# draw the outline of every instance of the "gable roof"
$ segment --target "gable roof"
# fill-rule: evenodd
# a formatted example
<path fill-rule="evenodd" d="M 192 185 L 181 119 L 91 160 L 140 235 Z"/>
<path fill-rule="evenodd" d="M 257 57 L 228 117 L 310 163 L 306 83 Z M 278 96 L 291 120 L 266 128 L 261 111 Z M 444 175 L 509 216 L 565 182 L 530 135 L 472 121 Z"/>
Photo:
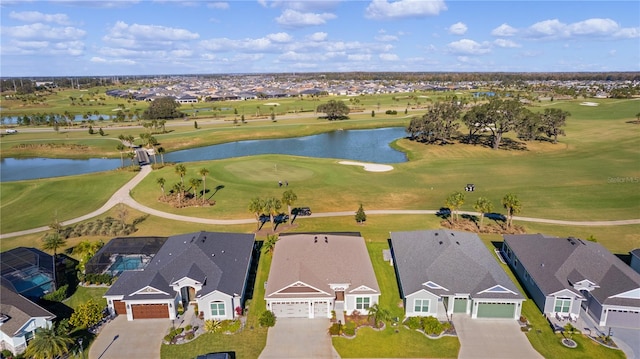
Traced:
<path fill-rule="evenodd" d="M 14 291 L 11 287 L 7 286 L 3 279 L 0 288 L 0 315 L 4 316 L 5 321 L 0 326 L 0 331 L 13 338 L 20 330 L 25 325 L 33 318 L 40 317 L 50 319 L 56 318 L 53 314 Z"/>
<path fill-rule="evenodd" d="M 363 286 L 370 289 L 366 293 L 379 295 L 380 291 L 364 240 L 359 234 L 338 234 L 300 233 L 281 236 L 274 248 L 273 258 L 265 292 L 265 297 L 272 297 L 295 296 L 295 294 L 286 291 L 278 293 L 285 288 L 299 282 L 327 293 L 332 297 L 334 292 L 330 284 L 349 284 L 348 292 Z M 298 294 L 307 297 L 315 295 L 327 297 L 327 294 L 317 293 Z"/>
<path fill-rule="evenodd" d="M 105 295 L 125 295 L 124 299 L 149 299 L 172 298 L 177 294 L 172 288 L 171 284 L 185 277 L 190 278 L 203 284 L 202 289 L 198 291 L 197 296 L 203 296 L 216 290 L 231 295 L 243 295 L 245 280 L 250 263 L 255 240 L 253 234 L 210 232 L 197 232 L 169 237 L 147 266 L 141 271 L 124 272 Z M 147 286 L 151 287 L 169 294 L 131 294 Z"/>
<path fill-rule="evenodd" d="M 567 289 L 579 294 L 572 284 L 585 279 L 598 286 L 589 293 L 603 304 L 612 304 L 636 306 L 640 306 L 640 299 L 618 298 L 611 298 L 611 296 L 640 288 L 640 275 L 598 243 L 572 238 L 551 237 L 540 234 L 529 234 L 525 235 L 504 235 L 504 240 L 534 281 L 545 295 L 557 292 L 563 289 Z"/>
<path fill-rule="evenodd" d="M 477 235 L 471 233 L 441 229 L 435 230 L 396 232 L 391 233 L 392 251 L 400 282 L 403 297 L 422 290 L 426 290 L 437 295 L 469 294 L 474 298 L 501 298 L 524 299 L 515 285 L 496 261 Z M 489 291 L 496 286 L 504 288 L 508 291 Z"/>

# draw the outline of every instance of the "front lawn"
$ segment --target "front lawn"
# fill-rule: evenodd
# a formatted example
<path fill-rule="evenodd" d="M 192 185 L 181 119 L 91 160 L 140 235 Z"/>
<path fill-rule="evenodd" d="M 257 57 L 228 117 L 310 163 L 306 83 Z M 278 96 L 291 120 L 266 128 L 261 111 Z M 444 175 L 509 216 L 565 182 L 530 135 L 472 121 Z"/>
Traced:
<path fill-rule="evenodd" d="M 84 304 L 91 299 L 95 302 L 99 303 L 106 307 L 106 299 L 101 297 L 106 293 L 108 289 L 107 287 L 86 287 L 78 286 L 75 292 L 70 297 L 63 301 L 64 304 L 71 308 L 75 310 L 80 304 Z"/>
<path fill-rule="evenodd" d="M 401 325 L 394 327 L 388 324 L 383 331 L 376 331 L 369 327 L 363 327 L 358 329 L 355 339 L 349 339 L 335 336 L 332 340 L 334 347 L 338 352 L 342 358 L 423 358 L 453 358 L 457 357 L 460 347 L 457 337 L 444 337 L 440 339 L 429 339 L 423 334 L 417 331 L 408 329 Z M 394 332 L 397 328 L 398 332 Z"/>

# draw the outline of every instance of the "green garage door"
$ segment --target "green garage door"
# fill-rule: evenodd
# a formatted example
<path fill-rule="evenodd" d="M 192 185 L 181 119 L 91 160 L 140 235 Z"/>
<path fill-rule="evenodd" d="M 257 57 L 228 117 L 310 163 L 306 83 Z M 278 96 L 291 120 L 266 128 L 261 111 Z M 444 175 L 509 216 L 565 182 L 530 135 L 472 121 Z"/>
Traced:
<path fill-rule="evenodd" d="M 515 309 L 516 307 L 514 303 L 478 303 L 477 318 L 514 318 Z"/>
<path fill-rule="evenodd" d="M 467 299 L 465 298 L 455 298 L 454 301 L 454 313 L 466 313 L 467 307 Z"/>

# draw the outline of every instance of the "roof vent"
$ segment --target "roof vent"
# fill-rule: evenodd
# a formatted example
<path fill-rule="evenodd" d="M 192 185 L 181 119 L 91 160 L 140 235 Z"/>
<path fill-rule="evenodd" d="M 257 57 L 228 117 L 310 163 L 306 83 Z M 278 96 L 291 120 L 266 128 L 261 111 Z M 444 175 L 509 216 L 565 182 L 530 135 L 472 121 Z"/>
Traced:
<path fill-rule="evenodd" d="M 325 243 L 328 243 L 328 237 L 326 236 L 323 238 L 325 239 Z"/>
<path fill-rule="evenodd" d="M 444 243 L 441 241 L 439 241 L 439 244 L 442 245 Z"/>
<path fill-rule="evenodd" d="M 215 255 L 215 253 L 212 253 L 211 256 L 214 257 Z"/>
<path fill-rule="evenodd" d="M 225 253 L 224 249 L 223 251 L 222 249 L 221 253 Z"/>
<path fill-rule="evenodd" d="M 317 243 L 318 239 L 318 238 L 316 235 L 314 238 L 314 243 Z"/>
<path fill-rule="evenodd" d="M 434 235 L 437 236 L 440 234 L 437 232 L 435 232 Z"/>
<path fill-rule="evenodd" d="M 460 245 L 459 241 L 454 242 L 458 245 Z"/>
<path fill-rule="evenodd" d="M 450 232 L 451 236 L 455 236 L 455 235 L 452 231 L 451 234 Z"/>

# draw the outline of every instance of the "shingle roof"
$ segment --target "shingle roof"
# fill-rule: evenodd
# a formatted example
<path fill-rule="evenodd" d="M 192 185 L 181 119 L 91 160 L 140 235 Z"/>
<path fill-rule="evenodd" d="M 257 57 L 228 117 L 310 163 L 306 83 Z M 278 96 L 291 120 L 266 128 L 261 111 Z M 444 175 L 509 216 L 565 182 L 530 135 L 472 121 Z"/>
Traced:
<path fill-rule="evenodd" d="M 3 282 L 0 286 L 0 313 L 8 318 L 7 320 L 0 325 L 0 330 L 10 337 L 13 337 L 31 318 L 40 317 L 51 319 L 56 318 L 53 314 L 15 292 L 10 287 L 5 286 Z"/>
<path fill-rule="evenodd" d="M 308 285 L 333 295 L 330 284 L 349 284 L 348 293 L 363 285 L 371 289 L 368 293 L 380 293 L 380 291 L 364 240 L 360 235 L 336 234 L 312 234 L 306 233 L 281 236 L 275 246 L 272 263 L 265 292 L 266 297 L 277 296 L 276 292 L 297 282 L 302 282 Z M 294 295 L 287 292 L 288 297 Z"/>
<path fill-rule="evenodd" d="M 198 296 L 205 295 L 216 290 L 231 295 L 242 295 L 255 240 L 253 234 L 210 232 L 197 232 L 169 237 L 162 247 L 143 271 L 124 272 L 105 295 L 122 295 L 129 296 L 134 292 L 147 286 L 151 286 L 155 288 L 169 293 L 171 298 L 175 297 L 175 292 L 171 287 L 171 283 L 186 277 L 203 283 L 202 289 L 198 292 Z M 139 298 L 151 298 L 151 294 L 133 296 Z"/>
<path fill-rule="evenodd" d="M 475 298 L 501 298 L 524 299 L 519 291 L 476 234 L 442 229 L 437 230 L 398 232 L 391 232 L 392 249 L 400 281 L 402 294 L 406 296 L 421 290 L 426 290 L 437 295 L 468 294 Z M 517 294 L 491 292 L 479 293 L 497 285 L 501 286 Z M 423 284 L 428 282 L 433 282 L 445 289 L 432 288 Z"/>
<path fill-rule="evenodd" d="M 515 254 L 520 262 L 545 295 L 551 294 L 564 289 L 570 290 L 579 294 L 571 285 L 577 281 L 587 279 L 599 286 L 590 292 L 601 304 L 619 304 L 623 302 L 635 306 L 640 306 L 640 299 L 631 304 L 628 299 L 620 298 L 610 298 L 611 296 L 640 288 L 640 275 L 598 243 L 572 238 L 547 237 L 541 234 L 531 234 L 529 235 L 504 235 L 504 240 Z"/>

